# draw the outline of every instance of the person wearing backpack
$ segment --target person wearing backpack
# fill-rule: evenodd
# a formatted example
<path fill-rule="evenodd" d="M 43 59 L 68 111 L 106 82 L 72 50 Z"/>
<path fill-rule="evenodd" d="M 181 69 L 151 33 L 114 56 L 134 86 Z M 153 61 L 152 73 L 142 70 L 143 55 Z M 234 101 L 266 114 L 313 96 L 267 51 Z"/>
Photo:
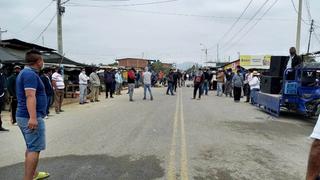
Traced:
<path fill-rule="evenodd" d="M 197 92 L 199 89 L 199 93 L 198 100 L 202 99 L 201 98 L 202 88 L 202 86 L 204 82 L 204 76 L 202 71 L 201 70 L 200 68 L 198 72 L 197 71 L 195 76 L 194 79 L 194 86 L 193 99 L 197 98 L 196 97 Z"/>
<path fill-rule="evenodd" d="M 135 75 L 136 72 L 134 68 L 132 67 L 130 71 L 129 69 L 128 76 L 128 84 L 129 100 L 131 102 L 133 102 L 133 96 L 135 85 L 136 76 Z"/>

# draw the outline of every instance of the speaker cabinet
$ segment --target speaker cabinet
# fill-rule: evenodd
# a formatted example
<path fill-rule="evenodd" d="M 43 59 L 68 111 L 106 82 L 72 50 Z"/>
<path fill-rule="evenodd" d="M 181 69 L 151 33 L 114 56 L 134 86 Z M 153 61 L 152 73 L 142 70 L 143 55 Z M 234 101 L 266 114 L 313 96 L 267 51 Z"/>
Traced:
<path fill-rule="evenodd" d="M 271 76 L 282 77 L 286 68 L 289 57 L 287 56 L 271 56 L 270 69 L 269 75 Z"/>
<path fill-rule="evenodd" d="M 281 80 L 282 82 L 282 77 L 272 76 L 262 76 L 260 82 L 260 88 L 261 92 L 265 93 L 274 94 L 280 94 L 281 89 L 282 87 L 282 85 Z"/>

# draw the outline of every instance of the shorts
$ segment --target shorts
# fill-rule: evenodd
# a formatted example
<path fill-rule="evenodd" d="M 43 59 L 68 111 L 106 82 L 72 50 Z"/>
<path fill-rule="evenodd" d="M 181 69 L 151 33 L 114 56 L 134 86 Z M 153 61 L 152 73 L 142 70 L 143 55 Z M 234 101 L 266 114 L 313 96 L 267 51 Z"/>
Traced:
<path fill-rule="evenodd" d="M 28 128 L 28 124 L 29 118 L 20 117 L 16 117 L 16 120 L 21 131 L 23 135 L 26 145 L 28 152 L 39 152 L 43 150 L 45 150 L 46 146 L 45 137 L 45 124 L 43 118 L 38 117 L 37 119 L 38 123 L 38 128 L 34 130 L 32 130 Z"/>

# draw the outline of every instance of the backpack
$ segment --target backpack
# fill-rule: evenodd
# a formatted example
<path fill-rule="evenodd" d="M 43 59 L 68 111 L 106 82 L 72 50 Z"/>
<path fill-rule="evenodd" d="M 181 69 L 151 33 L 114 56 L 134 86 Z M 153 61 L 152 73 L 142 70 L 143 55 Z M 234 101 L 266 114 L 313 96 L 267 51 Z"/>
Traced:
<path fill-rule="evenodd" d="M 200 76 L 196 76 L 195 78 L 195 82 L 198 83 L 200 83 L 202 79 L 202 77 Z"/>

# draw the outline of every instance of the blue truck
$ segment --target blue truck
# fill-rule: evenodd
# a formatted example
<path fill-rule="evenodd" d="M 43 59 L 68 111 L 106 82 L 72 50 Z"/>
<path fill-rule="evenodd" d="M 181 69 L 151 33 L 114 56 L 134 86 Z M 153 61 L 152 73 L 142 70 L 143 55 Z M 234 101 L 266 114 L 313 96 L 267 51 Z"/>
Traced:
<path fill-rule="evenodd" d="M 272 115 L 279 117 L 281 111 L 286 111 L 298 113 L 304 115 L 308 117 L 312 117 L 318 115 L 320 111 L 320 60 L 319 54 L 314 54 L 303 57 L 304 61 L 303 65 L 294 69 L 286 69 L 283 75 L 282 84 L 281 82 L 282 88 L 279 94 L 271 94 L 260 92 L 256 93 L 256 105 Z"/>

